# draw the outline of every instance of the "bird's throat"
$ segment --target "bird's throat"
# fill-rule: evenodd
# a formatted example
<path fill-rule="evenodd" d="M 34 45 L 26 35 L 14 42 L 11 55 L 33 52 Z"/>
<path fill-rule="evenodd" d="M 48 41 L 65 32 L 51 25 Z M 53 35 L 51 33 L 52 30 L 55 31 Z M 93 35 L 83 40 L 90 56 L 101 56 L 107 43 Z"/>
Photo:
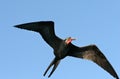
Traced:
<path fill-rule="evenodd" d="M 66 43 L 67 44 L 71 43 L 72 40 L 67 40 Z"/>

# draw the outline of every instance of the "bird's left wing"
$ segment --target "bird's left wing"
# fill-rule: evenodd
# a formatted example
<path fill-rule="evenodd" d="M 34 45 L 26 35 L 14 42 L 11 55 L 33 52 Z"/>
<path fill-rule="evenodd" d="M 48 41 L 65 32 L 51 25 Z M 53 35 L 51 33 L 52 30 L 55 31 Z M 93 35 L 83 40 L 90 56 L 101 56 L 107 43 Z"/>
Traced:
<path fill-rule="evenodd" d="M 96 45 L 91 45 L 83 47 L 78 47 L 72 44 L 70 45 L 69 56 L 71 56 L 81 58 L 90 60 L 96 63 L 97 64 L 109 73 L 117 79 L 119 79 L 116 72 L 115 71 L 112 66 L 107 59 L 103 54 L 98 48 Z"/>
<path fill-rule="evenodd" d="M 57 50 L 57 49 L 62 41 L 62 39 L 61 39 L 55 35 L 54 26 L 54 22 L 52 21 L 38 21 L 40 22 L 35 22 L 27 23 L 14 26 L 18 28 L 34 31 L 37 32 L 39 32 L 43 38 L 53 49 Z"/>

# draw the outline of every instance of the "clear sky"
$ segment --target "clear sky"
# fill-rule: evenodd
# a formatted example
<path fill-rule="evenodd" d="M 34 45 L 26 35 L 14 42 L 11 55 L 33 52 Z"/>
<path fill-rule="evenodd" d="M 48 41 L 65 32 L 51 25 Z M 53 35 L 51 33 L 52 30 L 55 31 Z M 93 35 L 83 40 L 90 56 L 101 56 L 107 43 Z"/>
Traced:
<path fill-rule="evenodd" d="M 46 44 L 39 34 L 37 33 L 19 29 L 13 27 L 13 26 L 18 24 L 36 21 L 42 21 L 51 20 L 55 22 L 55 30 L 57 35 L 62 38 L 65 38 L 69 36 L 76 38 L 77 40 L 73 42 L 74 44 L 79 46 L 83 46 L 91 44 L 96 44 L 108 59 L 116 71 L 120 78 L 120 22 L 120 0 L 65 0 L 1 0 L 0 3 L 0 28 L 1 26 L 0 33 L 0 79 L 47 79 L 47 76 L 44 77 L 43 74 L 47 67 L 54 57 L 52 48 Z M 92 62 L 86 60 L 78 59 L 79 58 L 66 57 L 66 58 L 62 60 L 60 64 L 50 79 L 105 79 L 114 79 L 113 77 L 101 68 Z"/>

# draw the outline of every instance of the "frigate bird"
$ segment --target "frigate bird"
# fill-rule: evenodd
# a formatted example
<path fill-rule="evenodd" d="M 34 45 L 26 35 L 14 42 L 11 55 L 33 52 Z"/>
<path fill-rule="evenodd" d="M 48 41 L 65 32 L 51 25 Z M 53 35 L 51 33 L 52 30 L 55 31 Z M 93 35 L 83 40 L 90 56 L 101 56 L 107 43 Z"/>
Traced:
<path fill-rule="evenodd" d="M 50 77 L 55 70 L 59 64 L 61 60 L 62 59 L 66 57 L 66 56 L 70 56 L 79 58 L 86 59 L 90 60 L 97 64 L 105 70 L 110 74 L 117 79 L 119 79 L 118 75 L 117 74 L 114 69 L 105 56 L 97 46 L 93 44 L 94 45 L 82 46 L 84 47 L 79 47 L 71 43 L 71 42 L 76 39 L 74 39 L 70 37 L 66 38 L 67 39 L 62 39 L 57 36 L 56 35 L 54 29 L 54 22 L 52 21 L 41 21 L 37 22 L 25 23 L 23 24 L 15 25 L 15 27 L 28 30 L 34 31 L 40 33 L 43 39 L 53 48 L 55 57 L 46 70 L 44 74 L 44 77 L 52 65 L 53 67 L 53 68 L 51 72 L 48 77 Z"/>

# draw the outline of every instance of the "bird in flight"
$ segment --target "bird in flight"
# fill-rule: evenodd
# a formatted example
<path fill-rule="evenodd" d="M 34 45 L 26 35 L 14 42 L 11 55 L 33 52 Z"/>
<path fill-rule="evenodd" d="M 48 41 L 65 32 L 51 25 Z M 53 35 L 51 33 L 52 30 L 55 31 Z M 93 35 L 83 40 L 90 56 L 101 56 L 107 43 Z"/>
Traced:
<path fill-rule="evenodd" d="M 42 37 L 46 42 L 47 43 L 53 48 L 55 57 L 54 58 L 44 73 L 44 77 L 52 65 L 53 67 L 53 68 L 48 77 L 50 77 L 53 73 L 59 64 L 61 60 L 62 59 L 66 57 L 66 56 L 70 56 L 79 58 L 91 60 L 92 61 L 101 67 L 114 77 L 117 79 L 119 79 L 118 75 L 117 74 L 112 66 L 104 55 L 96 45 L 91 45 L 80 47 L 77 46 L 71 43 L 71 42 L 76 39 L 69 37 L 65 39 L 62 39 L 57 36 L 56 35 L 54 29 L 54 22 L 52 21 L 40 21 L 38 22 L 34 22 L 28 23 L 17 25 L 15 27 L 28 30 L 33 31 L 40 33 Z"/>

